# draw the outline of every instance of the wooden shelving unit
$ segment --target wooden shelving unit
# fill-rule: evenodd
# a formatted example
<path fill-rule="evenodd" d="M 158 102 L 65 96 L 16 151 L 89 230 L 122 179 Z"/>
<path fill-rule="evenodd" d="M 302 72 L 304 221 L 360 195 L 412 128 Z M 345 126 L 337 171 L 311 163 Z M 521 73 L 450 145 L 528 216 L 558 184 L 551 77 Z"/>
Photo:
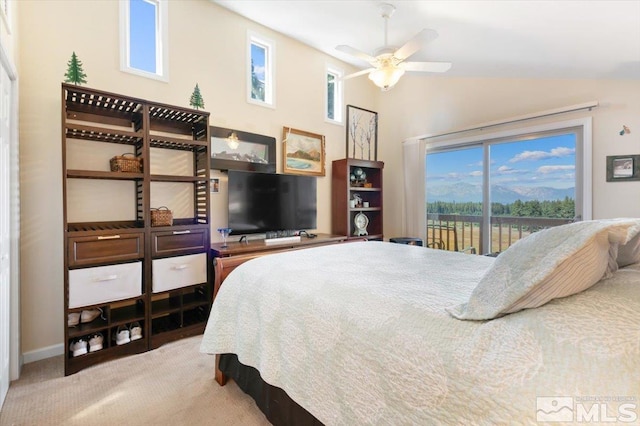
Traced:
<path fill-rule="evenodd" d="M 143 352 L 175 339 L 200 333 L 204 330 L 212 298 L 209 225 L 209 177 L 210 145 L 208 113 L 62 83 L 62 126 L 65 270 L 64 296 L 65 344 L 65 375 L 71 374 L 89 366 L 119 356 Z M 151 227 L 151 212 L 153 197 L 164 198 L 154 186 L 159 183 L 175 185 L 192 213 L 175 218 L 171 226 Z M 169 158 L 180 151 L 189 157 L 188 174 L 154 169 L 152 150 L 162 150 L 161 155 Z M 128 151 L 143 162 L 141 172 L 112 172 L 107 165 L 114 150 Z M 103 335 L 103 348 L 83 355 L 74 356 L 69 346 L 79 339 L 87 340 L 97 333 Z M 141 339 L 117 346 L 113 338 L 115 331 L 139 324 L 143 331 Z M 99 308 L 103 314 L 91 322 L 67 327 L 68 314 Z M 129 200 L 123 205 L 105 207 L 100 197 Z M 168 267 L 171 273 L 154 275 L 154 268 Z M 97 281 L 103 282 L 95 291 L 86 290 Z M 123 265 L 128 268 L 126 274 L 118 271 Z M 98 181 L 106 182 L 94 191 Z M 94 220 L 92 213 L 101 216 Z"/>
<path fill-rule="evenodd" d="M 347 235 L 351 238 L 363 238 L 355 234 L 354 218 L 359 213 L 366 215 L 369 221 L 367 228 L 368 234 L 363 236 L 371 240 L 383 240 L 383 172 L 384 163 L 379 161 L 372 161 L 353 159 L 348 159 L 333 160 L 332 167 L 332 233 Z M 354 207 L 350 207 L 350 200 L 354 199 L 354 194 L 358 194 L 363 201 L 369 203 L 368 208 L 361 205 Z M 364 182 L 353 182 L 351 176 L 356 174 L 358 169 L 366 174 L 366 187 Z"/>

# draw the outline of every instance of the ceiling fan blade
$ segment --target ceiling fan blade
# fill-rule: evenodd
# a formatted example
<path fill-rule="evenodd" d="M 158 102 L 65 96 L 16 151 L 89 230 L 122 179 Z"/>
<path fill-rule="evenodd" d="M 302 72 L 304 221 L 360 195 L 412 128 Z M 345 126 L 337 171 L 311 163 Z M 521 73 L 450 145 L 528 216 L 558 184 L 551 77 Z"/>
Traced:
<path fill-rule="evenodd" d="M 407 58 L 419 50 L 425 44 L 436 39 L 438 37 L 438 33 L 434 30 L 430 29 L 424 29 L 398 49 L 395 52 L 393 56 L 401 61 Z"/>
<path fill-rule="evenodd" d="M 343 77 L 342 76 L 342 80 L 346 80 L 349 79 L 363 75 L 367 74 L 375 70 L 375 68 L 369 68 L 364 70 L 347 75 Z"/>
<path fill-rule="evenodd" d="M 377 59 L 370 55 L 360 51 L 352 47 L 345 45 L 338 45 L 335 49 L 361 59 L 371 63 L 377 61 L 375 60 Z"/>
<path fill-rule="evenodd" d="M 448 62 L 404 62 L 398 65 L 400 67 L 407 71 L 426 72 L 446 72 L 452 67 L 452 63 Z"/>

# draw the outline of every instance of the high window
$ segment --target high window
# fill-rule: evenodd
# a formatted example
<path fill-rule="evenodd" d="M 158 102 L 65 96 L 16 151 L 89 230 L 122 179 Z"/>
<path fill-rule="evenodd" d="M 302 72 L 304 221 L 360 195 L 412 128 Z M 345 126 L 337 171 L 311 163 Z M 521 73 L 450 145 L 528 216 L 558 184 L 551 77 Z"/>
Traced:
<path fill-rule="evenodd" d="M 275 43 L 255 33 L 249 32 L 248 35 L 247 58 L 248 69 L 247 76 L 247 98 L 248 102 L 270 107 L 275 107 L 275 80 L 274 76 L 275 70 L 274 60 L 275 54 Z"/>
<path fill-rule="evenodd" d="M 325 76 L 326 74 L 326 87 L 325 110 L 325 120 L 332 123 L 341 124 L 343 123 L 343 110 L 342 106 L 343 102 L 343 87 L 342 80 L 343 72 L 333 67 L 327 66 Z"/>
<path fill-rule="evenodd" d="M 494 253 L 503 251 L 518 240 L 540 229 L 590 217 L 590 198 L 585 201 L 585 182 L 590 181 L 590 158 L 590 140 L 585 140 L 583 126 L 555 127 L 529 132 L 514 131 L 474 140 L 456 141 L 439 145 L 427 146 L 426 167 L 427 242 L 434 246 L 451 250 L 462 250 L 469 247 L 475 248 L 477 253 Z"/>
<path fill-rule="evenodd" d="M 146 77 L 168 81 L 168 55 L 167 14 L 168 2 L 164 0 L 120 0 L 121 61 L 121 70 Z"/>

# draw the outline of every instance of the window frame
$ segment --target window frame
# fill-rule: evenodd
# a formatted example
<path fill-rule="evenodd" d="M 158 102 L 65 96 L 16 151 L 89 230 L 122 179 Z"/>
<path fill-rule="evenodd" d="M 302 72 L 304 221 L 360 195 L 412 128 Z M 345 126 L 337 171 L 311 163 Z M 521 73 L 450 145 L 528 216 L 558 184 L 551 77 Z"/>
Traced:
<path fill-rule="evenodd" d="M 326 64 L 325 69 L 325 98 L 324 119 L 326 122 L 338 125 L 344 125 L 344 85 L 342 79 L 344 75 L 344 71 L 343 70 L 329 64 Z M 329 95 L 328 91 L 329 81 L 329 74 L 335 77 L 333 94 L 334 108 L 334 118 L 329 118 Z"/>
<path fill-rule="evenodd" d="M 169 2 L 166 0 L 142 0 L 156 5 L 156 72 L 154 73 L 132 67 L 130 64 L 130 0 L 120 0 L 120 71 L 132 74 L 169 83 L 168 33 L 168 8 Z"/>
<path fill-rule="evenodd" d="M 275 42 L 253 31 L 247 30 L 247 37 L 246 58 L 247 102 L 253 104 L 271 108 L 276 108 L 276 102 L 275 66 L 276 48 Z M 252 91 L 252 75 L 251 71 L 252 65 L 252 46 L 254 44 L 265 49 L 265 100 L 254 99 L 251 95 Z"/>
<path fill-rule="evenodd" d="M 421 195 L 426 206 L 426 192 L 427 188 L 426 175 L 426 154 L 446 151 L 473 146 L 481 146 L 483 150 L 483 218 L 489 217 L 490 202 L 488 202 L 489 166 L 488 147 L 503 142 L 523 140 L 532 136 L 541 137 L 564 133 L 577 133 L 575 159 L 576 167 L 575 172 L 576 178 L 575 213 L 578 220 L 592 220 L 592 117 L 587 117 L 558 122 L 552 122 L 530 127 L 516 127 L 502 131 L 440 141 L 429 141 L 422 139 L 424 146 L 423 154 L 425 175 L 424 176 L 424 190 Z M 486 235 L 490 235 L 490 223 L 486 218 L 483 222 L 482 232 Z M 484 239 L 480 253 L 489 252 L 490 239 Z M 422 227 L 426 237 L 426 210 L 425 212 Z"/>
<path fill-rule="evenodd" d="M 12 14 L 11 8 L 12 8 L 10 0 L 0 0 L 0 17 L 4 23 L 7 33 L 12 34 L 11 21 L 10 19 Z"/>

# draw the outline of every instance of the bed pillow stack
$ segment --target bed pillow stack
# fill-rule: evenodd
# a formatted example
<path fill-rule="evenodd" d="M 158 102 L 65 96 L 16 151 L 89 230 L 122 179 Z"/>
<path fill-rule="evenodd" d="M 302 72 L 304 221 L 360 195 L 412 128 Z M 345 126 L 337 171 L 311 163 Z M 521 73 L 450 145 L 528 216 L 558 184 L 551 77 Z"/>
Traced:
<path fill-rule="evenodd" d="M 585 290 L 604 278 L 608 277 L 620 267 L 640 261 L 640 219 L 611 219 L 578 222 L 542 230 L 518 241 L 497 257 L 491 268 L 487 271 L 471 294 L 468 302 L 446 309 L 453 317 L 466 320 L 488 320 L 525 309 L 538 307 L 556 298 L 565 297 Z"/>

